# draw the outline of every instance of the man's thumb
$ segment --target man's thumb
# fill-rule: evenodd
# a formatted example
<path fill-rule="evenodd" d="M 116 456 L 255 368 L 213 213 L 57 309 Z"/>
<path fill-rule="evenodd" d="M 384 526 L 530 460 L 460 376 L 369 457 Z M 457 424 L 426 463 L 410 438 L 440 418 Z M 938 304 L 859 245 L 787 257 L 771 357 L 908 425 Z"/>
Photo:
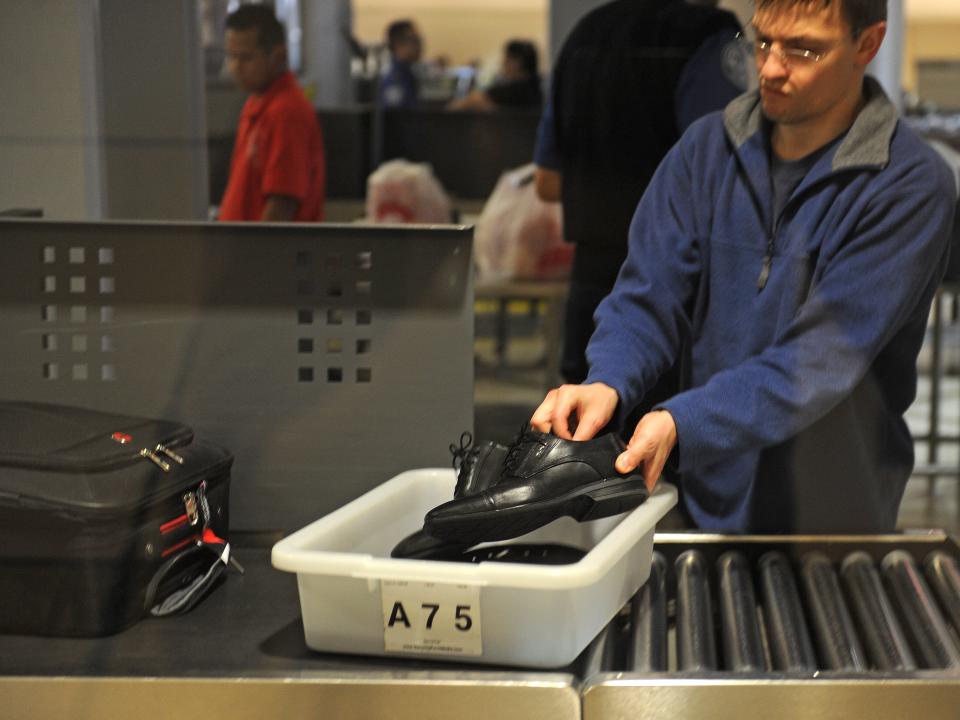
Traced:
<path fill-rule="evenodd" d="M 629 448 L 621 453 L 618 457 L 615 463 L 616 470 L 622 474 L 626 474 L 636 469 L 639 464 L 640 460 Z"/>

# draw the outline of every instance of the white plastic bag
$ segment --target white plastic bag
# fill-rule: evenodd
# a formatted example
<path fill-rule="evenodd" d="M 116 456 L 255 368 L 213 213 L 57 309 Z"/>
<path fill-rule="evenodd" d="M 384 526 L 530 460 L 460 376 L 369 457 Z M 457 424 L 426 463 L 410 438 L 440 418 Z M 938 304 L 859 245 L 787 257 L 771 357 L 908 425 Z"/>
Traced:
<path fill-rule="evenodd" d="M 573 245 L 563 242 L 561 206 L 557 203 L 545 203 L 537 197 L 533 181 L 534 165 L 530 164 L 505 173 L 500 178 L 477 220 L 474 237 L 475 257 L 481 281 L 508 279 L 560 279 L 568 277 L 573 255 Z"/>
<path fill-rule="evenodd" d="M 451 219 L 450 201 L 441 185 L 434 175 L 430 165 L 425 163 L 414 163 L 399 159 L 385 162 L 369 176 L 367 184 L 366 219 L 374 223 L 449 223 Z"/>

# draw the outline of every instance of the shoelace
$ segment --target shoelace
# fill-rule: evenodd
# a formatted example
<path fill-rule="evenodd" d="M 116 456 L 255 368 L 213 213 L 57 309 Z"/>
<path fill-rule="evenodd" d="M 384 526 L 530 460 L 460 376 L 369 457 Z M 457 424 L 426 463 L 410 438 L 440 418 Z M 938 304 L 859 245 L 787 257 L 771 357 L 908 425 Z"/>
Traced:
<path fill-rule="evenodd" d="M 456 443 L 451 443 L 449 447 L 452 457 L 452 466 L 457 471 L 458 477 L 455 491 L 455 495 L 459 495 L 465 481 L 469 476 L 479 454 L 479 448 L 473 447 L 473 437 L 470 432 L 464 431 L 461 435 L 459 441 L 459 448 Z"/>
<path fill-rule="evenodd" d="M 547 444 L 544 439 L 543 434 L 531 429 L 526 425 L 522 425 L 516 439 L 511 445 L 504 460 L 503 469 L 503 475 L 513 475 L 526 455 L 527 451 L 531 445 L 535 444 L 540 445 L 545 447 Z"/>

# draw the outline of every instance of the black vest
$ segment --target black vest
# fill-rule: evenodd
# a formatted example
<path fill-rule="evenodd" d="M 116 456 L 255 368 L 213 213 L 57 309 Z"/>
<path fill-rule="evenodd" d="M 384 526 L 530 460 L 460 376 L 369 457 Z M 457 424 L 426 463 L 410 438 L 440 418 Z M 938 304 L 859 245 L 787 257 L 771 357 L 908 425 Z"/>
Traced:
<path fill-rule="evenodd" d="M 674 95 L 685 64 L 708 36 L 729 27 L 732 40 L 738 28 L 736 18 L 726 11 L 691 5 L 679 0 L 617 0 L 590 13 L 574 28 L 564 45 L 554 73 L 553 94 L 556 138 L 561 160 L 565 239 L 578 244 L 578 269 L 597 280 L 599 275 L 615 273 L 626 254 L 628 226 L 641 196 L 663 157 L 679 138 L 674 109 Z M 588 266 L 585 248 L 594 249 L 598 267 L 591 273 Z"/>

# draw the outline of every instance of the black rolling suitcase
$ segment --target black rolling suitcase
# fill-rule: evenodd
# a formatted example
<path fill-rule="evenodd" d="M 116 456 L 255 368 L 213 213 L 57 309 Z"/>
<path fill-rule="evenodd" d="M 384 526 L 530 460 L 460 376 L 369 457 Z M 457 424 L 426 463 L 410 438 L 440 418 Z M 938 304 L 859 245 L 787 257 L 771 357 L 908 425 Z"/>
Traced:
<path fill-rule="evenodd" d="M 213 444 L 194 440 L 191 428 L 177 422 L 122 416 L 63 406 L 22 402 L 0 402 L 0 633 L 64 636 L 99 636 L 118 632 L 148 614 L 161 615 L 188 609 L 216 583 L 230 557 L 227 539 L 231 453 Z"/>

